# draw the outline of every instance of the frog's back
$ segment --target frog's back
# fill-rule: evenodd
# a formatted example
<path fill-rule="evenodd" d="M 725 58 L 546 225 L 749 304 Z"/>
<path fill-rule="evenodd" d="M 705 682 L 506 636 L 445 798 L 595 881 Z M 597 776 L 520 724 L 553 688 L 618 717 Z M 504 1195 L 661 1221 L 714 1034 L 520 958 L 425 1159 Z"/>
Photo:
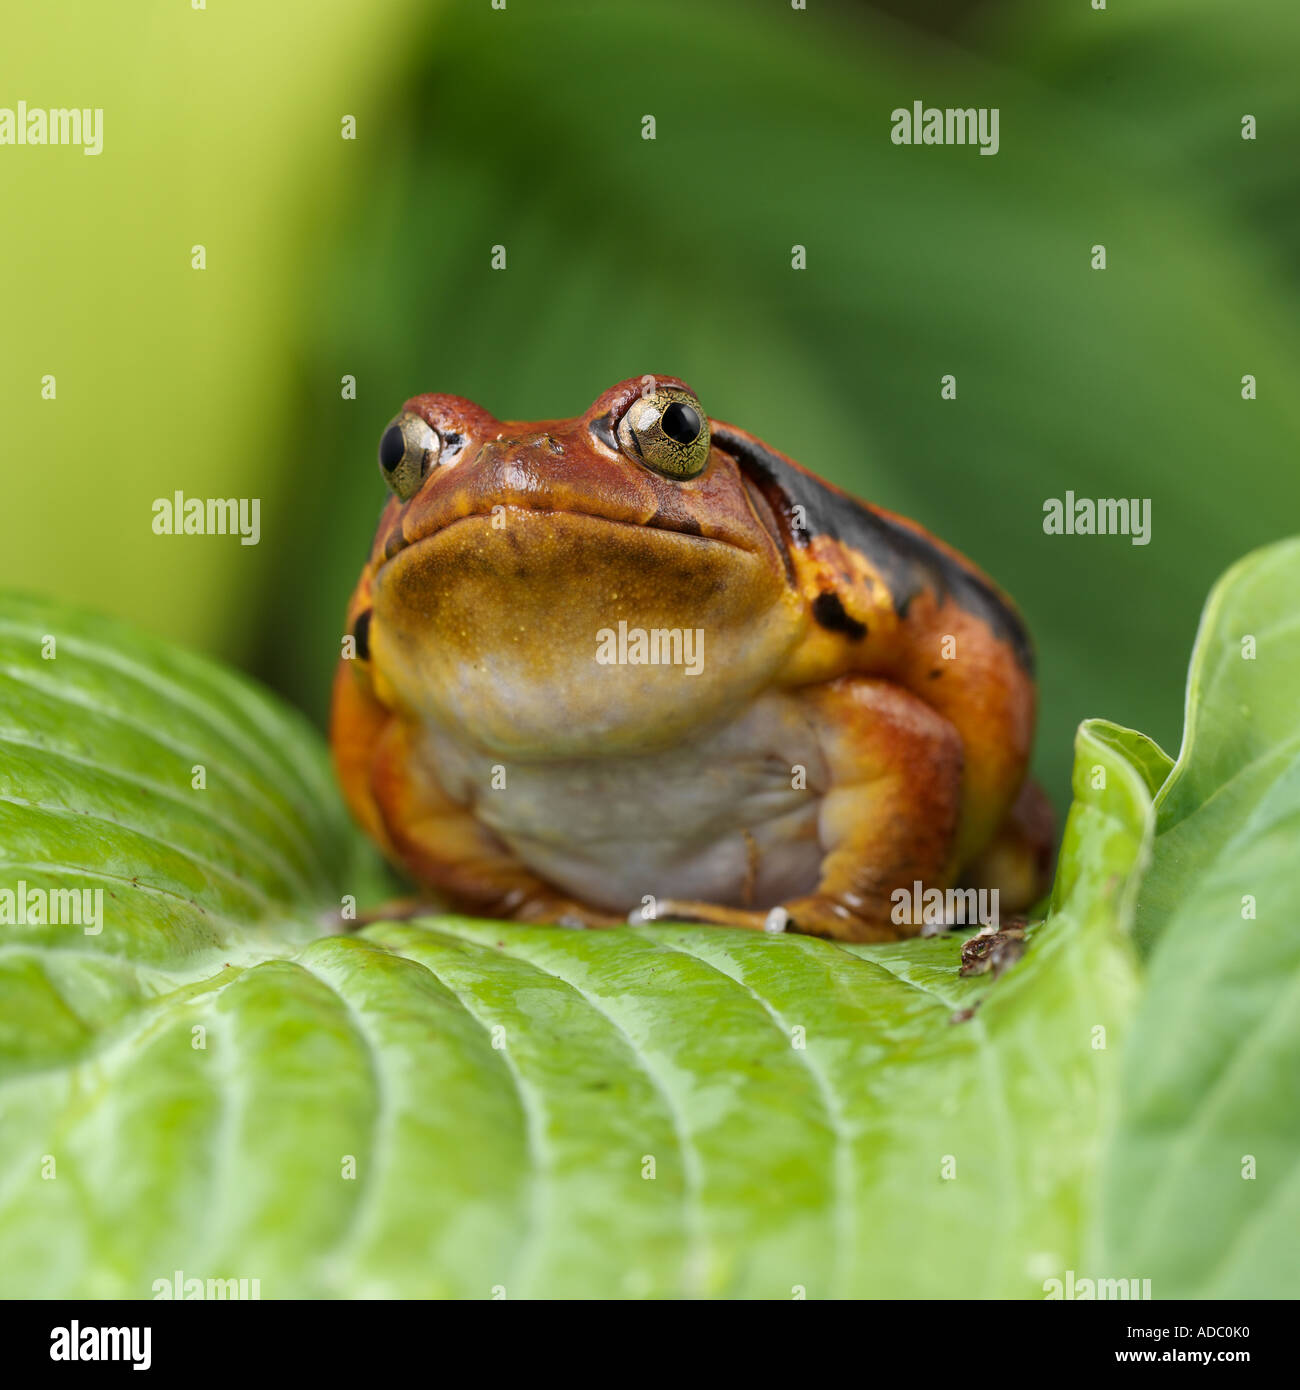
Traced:
<path fill-rule="evenodd" d="M 1009 808 L 1024 779 L 1035 722 L 1034 657 L 1028 630 L 1013 603 L 978 567 L 913 522 L 852 497 L 743 430 L 714 421 L 713 441 L 737 462 L 782 529 L 793 581 L 809 605 L 812 623 L 786 674 L 793 685 L 864 673 L 891 678 L 949 719 L 961 735 L 966 757 L 966 800 L 977 822 L 966 831 L 974 841 Z"/>
<path fill-rule="evenodd" d="M 941 607 L 949 601 L 979 621 L 997 641 L 1005 645 L 1027 677 L 1033 679 L 1034 659 L 1030 636 L 1013 602 L 974 564 L 910 520 L 857 499 L 740 429 L 714 422 L 713 441 L 733 456 L 762 492 L 785 527 L 791 549 L 814 558 L 824 556 L 819 593 L 833 593 L 846 608 L 842 627 L 864 622 L 880 596 L 854 592 L 854 584 L 845 582 L 846 565 L 835 566 L 835 547 L 864 563 L 883 587 L 897 616 L 905 622 L 914 603 L 928 595 Z M 831 605 L 823 602 L 821 621 L 835 623 Z M 855 620 L 853 607 L 862 611 Z"/>

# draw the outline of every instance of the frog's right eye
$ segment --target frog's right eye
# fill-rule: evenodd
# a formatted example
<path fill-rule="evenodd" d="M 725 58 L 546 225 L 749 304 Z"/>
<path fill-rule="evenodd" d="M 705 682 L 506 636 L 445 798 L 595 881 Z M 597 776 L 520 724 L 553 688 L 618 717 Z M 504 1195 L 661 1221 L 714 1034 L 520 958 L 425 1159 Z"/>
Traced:
<path fill-rule="evenodd" d="M 405 411 L 392 421 L 381 437 L 378 454 L 380 469 L 387 485 L 400 500 L 407 501 L 414 495 L 427 475 L 437 463 L 441 447 L 440 436 L 420 415 Z"/>

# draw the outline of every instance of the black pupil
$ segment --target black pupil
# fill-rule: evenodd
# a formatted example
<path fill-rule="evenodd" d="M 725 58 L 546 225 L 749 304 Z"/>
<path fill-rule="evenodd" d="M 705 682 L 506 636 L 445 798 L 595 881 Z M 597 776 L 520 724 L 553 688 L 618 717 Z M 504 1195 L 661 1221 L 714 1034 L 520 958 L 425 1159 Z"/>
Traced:
<path fill-rule="evenodd" d="M 696 441 L 702 428 L 699 414 L 689 405 L 679 402 L 673 402 L 664 411 L 661 417 L 661 424 L 663 431 L 667 437 L 680 444 L 686 445 Z"/>
<path fill-rule="evenodd" d="M 382 467 L 386 472 L 392 472 L 400 463 L 405 452 L 405 443 L 403 434 L 399 425 L 392 425 L 385 432 L 381 439 L 379 450 L 379 460 Z"/>

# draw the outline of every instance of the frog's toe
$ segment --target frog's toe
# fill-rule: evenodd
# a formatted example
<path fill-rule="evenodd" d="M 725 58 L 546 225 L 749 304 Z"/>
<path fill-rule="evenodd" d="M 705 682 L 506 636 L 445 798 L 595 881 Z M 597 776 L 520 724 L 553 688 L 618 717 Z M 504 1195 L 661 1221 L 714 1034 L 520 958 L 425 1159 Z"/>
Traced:
<path fill-rule="evenodd" d="M 633 925 L 644 925 L 657 922 L 671 922 L 727 926 L 773 933 L 780 933 L 793 928 L 789 914 L 784 907 L 778 906 L 766 911 L 734 908 L 695 900 L 657 899 L 632 911 L 626 920 Z"/>
<path fill-rule="evenodd" d="M 869 910 L 871 905 L 865 898 L 853 907 L 831 895 L 813 894 L 786 904 L 789 919 L 787 930 L 803 934 L 862 943 L 880 943 L 898 940 L 906 934 L 893 924 L 885 911 L 879 910 L 873 913 Z"/>
<path fill-rule="evenodd" d="M 550 924 L 560 928 L 572 930 L 587 930 L 591 924 L 576 913 L 569 912 L 557 915 Z"/>

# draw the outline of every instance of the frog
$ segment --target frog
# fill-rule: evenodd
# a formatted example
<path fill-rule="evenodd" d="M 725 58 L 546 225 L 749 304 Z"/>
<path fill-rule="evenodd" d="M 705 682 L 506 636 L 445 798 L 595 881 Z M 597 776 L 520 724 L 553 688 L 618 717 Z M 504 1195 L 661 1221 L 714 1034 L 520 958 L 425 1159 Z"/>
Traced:
<path fill-rule="evenodd" d="M 916 934 L 915 889 L 996 890 L 1002 911 L 1027 910 L 1048 887 L 1053 839 L 1052 808 L 1028 770 L 1037 712 L 1032 640 L 1014 602 L 972 562 L 913 521 L 852 496 L 743 429 L 709 417 L 696 393 L 678 376 L 640 375 L 608 388 L 578 417 L 533 421 L 501 420 L 468 399 L 438 392 L 413 395 L 381 432 L 377 465 L 390 494 L 349 605 L 329 716 L 332 758 L 347 805 L 363 829 L 416 886 L 415 902 L 512 922 L 591 928 L 674 921 L 881 943 Z"/>

